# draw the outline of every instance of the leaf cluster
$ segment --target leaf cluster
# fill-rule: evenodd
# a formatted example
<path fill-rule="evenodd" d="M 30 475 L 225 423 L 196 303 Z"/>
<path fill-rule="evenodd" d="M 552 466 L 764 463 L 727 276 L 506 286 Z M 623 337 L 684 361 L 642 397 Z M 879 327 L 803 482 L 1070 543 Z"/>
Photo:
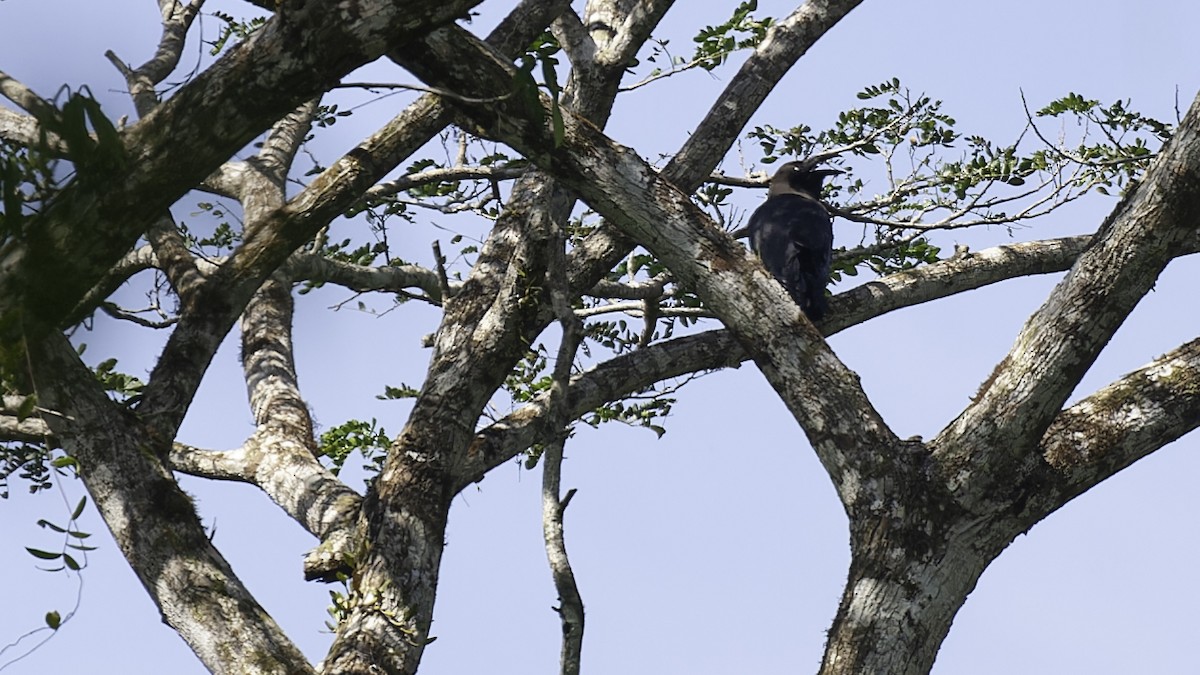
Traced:
<path fill-rule="evenodd" d="M 392 440 L 374 418 L 370 422 L 359 420 L 349 420 L 322 433 L 318 440 L 319 453 L 330 460 L 330 470 L 335 476 L 339 473 L 349 457 L 356 452 L 362 456 L 366 464 L 365 468 L 372 476 L 381 470 Z"/>
<path fill-rule="evenodd" d="M 565 130 L 560 104 L 561 86 L 558 81 L 557 69 L 558 61 L 556 55 L 561 51 L 561 47 L 550 31 L 546 31 L 533 42 L 519 58 L 512 82 L 514 97 L 521 105 L 524 112 L 539 126 L 545 124 L 546 119 L 540 98 L 540 89 L 544 89 L 548 92 L 551 104 L 550 122 L 555 147 L 561 146 Z M 540 70 L 542 82 L 538 83 L 534 75 L 535 68 Z"/>
<path fill-rule="evenodd" d="M 764 39 L 767 31 L 774 23 L 772 18 L 755 19 L 752 14 L 757 8 L 757 0 L 747 0 L 739 4 L 730 18 L 722 24 L 704 27 L 693 39 L 697 46 L 692 60 L 698 63 L 700 67 L 708 71 L 712 71 L 724 64 L 730 54 L 736 51 L 755 47 Z"/>
<path fill-rule="evenodd" d="M 209 56 L 216 56 L 229 45 L 231 39 L 235 43 L 243 41 L 266 24 L 266 17 L 257 17 L 246 20 L 240 20 L 227 13 L 215 11 L 210 14 L 220 21 L 222 25 L 215 40 L 206 43 L 210 45 Z"/>
<path fill-rule="evenodd" d="M 141 398 L 145 385 L 139 378 L 116 370 L 118 359 L 110 358 L 99 363 L 93 370 L 97 379 L 101 384 L 105 391 L 115 395 L 115 399 L 127 406 L 135 405 Z M 79 351 L 81 355 L 86 348 L 86 345 L 80 345 Z"/>
<path fill-rule="evenodd" d="M 37 524 L 41 527 L 63 535 L 64 539 L 63 547 L 57 551 L 50 551 L 26 546 L 27 551 L 37 559 L 45 561 L 61 561 L 61 565 L 53 568 L 43 568 L 50 572 L 68 570 L 77 572 L 83 569 L 84 565 L 68 551 L 84 553 L 97 549 L 84 543 L 92 534 L 79 530 L 75 524 L 87 506 L 87 495 L 80 498 L 65 525 L 59 525 L 45 519 L 38 519 Z M 56 630 L 60 621 L 57 612 L 51 612 L 53 619 L 47 614 L 47 624 Z"/>

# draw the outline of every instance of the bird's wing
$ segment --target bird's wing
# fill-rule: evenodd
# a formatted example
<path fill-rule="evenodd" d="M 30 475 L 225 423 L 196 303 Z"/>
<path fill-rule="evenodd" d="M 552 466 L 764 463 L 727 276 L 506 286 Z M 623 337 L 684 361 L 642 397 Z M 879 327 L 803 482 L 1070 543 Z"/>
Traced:
<path fill-rule="evenodd" d="M 833 242 L 833 236 L 830 216 L 819 202 L 800 195 L 786 194 L 770 198 L 753 213 L 748 226 L 752 248 L 761 255 L 765 252 L 779 251 L 785 248 L 804 249 L 805 253 L 825 262 L 827 267 Z"/>
<path fill-rule="evenodd" d="M 753 213 L 749 223 L 751 247 L 759 256 L 767 269 L 782 283 L 799 305 L 817 319 L 824 313 L 824 291 L 831 269 L 833 236 L 830 216 L 819 202 L 800 195 L 786 194 L 771 197 Z"/>

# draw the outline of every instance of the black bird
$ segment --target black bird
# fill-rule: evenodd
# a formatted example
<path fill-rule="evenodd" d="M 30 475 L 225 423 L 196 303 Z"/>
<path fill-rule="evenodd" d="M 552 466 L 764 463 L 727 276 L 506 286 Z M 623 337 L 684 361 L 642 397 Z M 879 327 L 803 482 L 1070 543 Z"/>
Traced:
<path fill-rule="evenodd" d="M 786 289 L 810 320 L 820 320 L 829 309 L 825 293 L 831 269 L 833 236 L 830 215 L 819 200 L 823 181 L 826 176 L 843 173 L 833 169 L 811 169 L 802 162 L 789 162 L 781 167 L 771 179 L 767 200 L 751 215 L 747 229 L 752 250 L 757 253 L 766 268 Z"/>

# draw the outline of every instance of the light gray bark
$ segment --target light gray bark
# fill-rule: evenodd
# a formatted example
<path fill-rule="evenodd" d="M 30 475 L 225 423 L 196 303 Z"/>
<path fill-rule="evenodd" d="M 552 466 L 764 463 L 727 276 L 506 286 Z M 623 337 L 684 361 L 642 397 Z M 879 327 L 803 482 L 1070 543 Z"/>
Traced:
<path fill-rule="evenodd" d="M 292 674 L 314 672 L 304 657 L 244 587 L 209 540 L 189 498 L 179 487 L 170 473 L 156 458 L 171 440 L 158 437 L 104 394 L 94 376 L 62 336 L 52 335 L 31 346 L 35 382 L 42 404 L 56 411 L 68 411 L 69 417 L 47 414 L 42 418 L 80 465 L 80 475 L 120 549 L 162 614 L 164 621 L 175 629 L 208 668 L 216 672 Z"/>
<path fill-rule="evenodd" d="M 1200 101 L 1189 111 L 1168 149 L 1094 236 L 997 247 L 882 278 L 835 297 L 828 320 L 811 325 L 767 273 L 695 206 L 690 194 L 726 154 L 750 116 L 791 65 L 859 0 L 813 0 L 776 24 L 661 173 L 602 133 L 625 67 L 672 2 L 592 1 L 579 17 L 562 2 L 523 2 L 485 44 L 457 26 L 430 31 L 475 2 L 363 4 L 360 18 L 336 13 L 348 5 L 289 0 L 266 29 L 163 104 L 152 88 L 168 74 L 196 5 L 164 4 L 164 39 L 154 60 L 126 74 L 143 119 L 122 137 L 136 162 L 121 176 L 70 186 L 41 218 L 39 235 L 0 249 L 0 310 L 29 342 L 32 382 L 47 413 L 18 421 L 13 396 L 0 407 L 0 440 L 59 442 L 80 460 L 86 485 L 133 568 L 165 615 L 209 667 L 222 672 L 309 672 L 311 668 L 239 583 L 210 542 L 168 469 L 253 483 L 322 542 L 304 566 L 309 579 L 353 572 L 349 609 L 323 667 L 329 673 L 416 672 L 429 634 L 448 511 L 457 492 L 536 442 L 562 441 L 566 421 L 667 377 L 755 361 L 815 448 L 850 516 L 853 561 L 821 673 L 927 673 L 954 615 L 988 564 L 1019 534 L 1091 486 L 1200 425 L 1200 341 L 1190 342 L 1064 410 L 1065 398 L 1170 258 L 1196 251 L 1200 193 Z M 365 500 L 320 465 L 292 357 L 293 281 L 330 281 L 360 291 L 420 288 L 445 310 L 426 379 L 409 420 Z M 1068 274 L 964 413 L 930 443 L 895 438 L 848 370 L 823 342 L 825 336 L 893 310 L 1022 275 L 1068 270 Z M 298 249 L 448 122 L 516 148 L 537 166 L 520 176 L 467 281 L 451 287 L 435 272 L 414 266 L 371 268 L 323 259 Z M 566 340 L 552 392 L 479 432 L 480 413 L 529 346 L 553 320 L 576 326 L 566 303 L 588 290 L 653 299 L 656 287 L 605 286 L 601 278 L 637 244 L 651 250 L 727 327 L 644 347 L 566 380 L 574 340 Z M 162 269 L 180 298 L 182 315 L 135 411 L 109 401 L 57 331 L 64 321 L 99 304 L 133 272 L 153 266 Z M 424 96 L 287 201 L 283 183 L 314 112 L 313 99 L 357 63 L 384 53 L 436 87 L 465 97 Z M 216 348 L 240 316 L 242 321 L 243 365 L 256 432 L 236 450 L 213 453 L 172 442 Z M 512 58 L 555 16 L 552 30 L 573 63 L 563 98 L 565 133 L 559 146 L 548 128 L 512 97 Z M 227 259 L 204 263 L 190 253 L 165 208 L 203 180 L 244 206 L 245 242 Z M 565 672 L 578 670 L 583 607 L 564 557 L 558 447 L 545 468 L 546 540 L 563 606 Z M 606 221 L 562 261 L 562 226 L 579 197 Z M 36 138 L 29 117 L 0 111 L 0 135 Z M 219 163 L 270 126 L 262 151 L 244 162 Z M 10 95 L 39 106 L 16 82 L 4 81 Z M 288 42 L 303 37 L 316 56 Z M 141 234 L 150 245 L 129 252 Z"/>
<path fill-rule="evenodd" d="M 1048 513 L 1027 514 L 1030 466 L 1042 461 L 1038 441 L 1083 373 L 1163 267 L 1192 241 L 1200 197 L 1200 143 L 1195 136 L 1200 119 L 1200 100 L 1185 117 L 1173 141 L 1148 172 L 1144 183 L 1121 203 L 1042 310 L 1032 318 L 1013 350 L 970 409 L 931 444 L 899 441 L 879 418 L 852 374 L 837 359 L 773 282 L 694 206 L 633 153 L 574 119 L 567 119 L 562 147 L 549 143 L 544 130 L 530 126 L 513 111 L 484 110 L 461 101 L 453 104 L 481 132 L 513 145 L 572 188 L 597 211 L 660 258 L 715 311 L 743 345 L 801 425 L 833 481 L 851 518 L 852 571 L 833 627 L 822 673 L 927 672 L 953 617 L 987 564 L 1019 533 Z M 465 91 L 487 90 L 486 78 L 503 78 L 501 63 L 495 71 L 477 70 L 472 82 L 455 82 Z M 486 63 L 486 49 L 459 42 L 453 47 Z"/>

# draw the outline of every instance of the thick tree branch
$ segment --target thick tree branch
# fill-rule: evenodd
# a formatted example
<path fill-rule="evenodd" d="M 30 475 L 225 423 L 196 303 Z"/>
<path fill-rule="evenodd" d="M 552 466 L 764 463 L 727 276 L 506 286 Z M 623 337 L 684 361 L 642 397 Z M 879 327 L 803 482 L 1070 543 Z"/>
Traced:
<path fill-rule="evenodd" d="M 1140 184 L 1117 207 L 1101 227 L 1094 240 L 1044 304 L 1028 321 L 1007 357 L 997 367 L 973 403 L 935 439 L 940 461 L 960 475 L 970 474 L 987 484 L 1012 478 L 1001 468 L 1017 462 L 1036 444 L 1086 371 L 1139 300 L 1149 291 L 1167 263 L 1194 242 L 1196 223 L 1200 221 L 1200 96 L 1181 122 L 1174 138 L 1153 162 Z M 976 470 L 962 473 L 964 462 Z M 987 490 L 972 493 L 988 499 Z"/>
<path fill-rule="evenodd" d="M 50 429 L 42 420 L 34 417 L 19 419 L 16 415 L 6 414 L 0 414 L 0 442 L 6 442 L 43 443 L 50 435 Z"/>
<path fill-rule="evenodd" d="M 1062 411 L 1050 426 L 1041 442 L 1043 462 L 1039 462 L 1022 483 L 1032 496 L 1023 514 L 1029 527 L 1070 500 L 1154 451 L 1200 427 L 1200 343 L 1199 339 L 1187 343 L 1156 359 L 1146 366 L 1127 375 Z"/>
<path fill-rule="evenodd" d="M 1089 235 L 1014 244 L 962 254 L 948 260 L 883 277 L 832 297 L 830 314 L 817 326 L 826 337 L 895 310 L 973 290 L 1008 279 L 1068 270 L 1092 239 Z M 575 377 L 571 385 L 571 416 L 575 419 L 608 401 L 620 399 L 661 381 L 700 371 L 736 367 L 750 357 L 728 329 L 719 329 L 673 339 L 612 358 Z M 549 437 L 550 428 L 546 423 L 544 398 L 539 398 L 478 433 L 468 460 L 456 482 L 456 492 L 482 477 L 486 472 Z M 1191 253 L 1200 248 L 1200 236 L 1190 246 Z"/>
<path fill-rule="evenodd" d="M 439 132 L 449 122 L 435 96 L 423 96 L 365 141 L 337 161 L 287 204 L 266 215 L 224 265 L 186 304 L 183 320 L 173 333 L 151 377 L 145 395 L 144 412 L 154 414 L 165 431 L 178 427 L 211 357 L 259 284 L 285 261 L 289 255 L 349 208 L 364 192 L 400 162 Z M 533 20 L 551 21 L 553 4 L 525 0 L 488 37 L 504 49 L 515 52 L 529 43 L 543 24 Z"/>
<path fill-rule="evenodd" d="M 53 117 L 56 113 L 56 109 L 52 103 L 38 95 L 30 88 L 4 71 L 0 71 L 0 94 L 35 117 Z"/>
<path fill-rule="evenodd" d="M 40 401 L 72 418 L 69 423 L 54 414 L 43 417 L 69 454 L 78 459 L 81 477 L 123 554 L 163 614 L 164 621 L 176 629 L 208 668 L 216 672 L 263 673 L 312 673 L 312 667 L 240 582 L 210 542 L 189 499 L 155 457 L 170 441 L 152 434 L 105 395 L 99 384 L 63 336 L 52 334 L 29 349 Z"/>
<path fill-rule="evenodd" d="M 294 306 L 290 283 L 274 278 L 265 282 L 248 304 L 242 318 L 242 351 L 241 358 L 252 413 L 259 429 L 271 429 L 297 443 L 312 444 L 313 425 L 308 409 L 301 396 L 294 364 L 292 334 Z"/>
<path fill-rule="evenodd" d="M 0 340 L 11 342 L 25 335 L 35 339 L 58 327 L 82 296 L 126 253 L 151 221 L 229 157 L 291 109 L 332 86 L 340 77 L 394 46 L 424 34 L 432 28 L 455 19 L 479 0 L 421 0 L 400 6 L 380 0 L 359 3 L 353 17 L 326 0 L 294 0 L 262 28 L 121 135 L 126 163 L 124 170 L 77 178 L 57 195 L 28 230 L 28 236 L 0 247 L 0 316 L 7 318 L 0 326 Z"/>
<path fill-rule="evenodd" d="M 362 266 L 313 254 L 296 253 L 286 262 L 285 271 L 292 281 L 310 281 L 320 283 L 332 283 L 357 292 L 381 291 L 399 293 L 414 289 L 423 291 L 435 302 L 442 302 L 441 281 L 435 271 L 415 265 L 375 266 Z M 452 291 L 462 285 L 455 282 L 448 284 Z"/>
<path fill-rule="evenodd" d="M 0 138 L 24 147 L 32 147 L 40 143 L 40 125 L 33 116 L 19 113 L 0 106 Z M 56 135 L 48 134 L 46 139 L 49 148 L 61 153 L 63 147 L 61 140 Z"/>
<path fill-rule="evenodd" d="M 856 452 L 855 461 L 869 461 L 873 452 L 892 447 L 897 441 L 857 384 L 857 377 L 840 363 L 772 278 L 746 255 L 745 250 L 710 221 L 694 203 L 630 150 L 616 144 L 591 125 L 566 114 L 561 146 L 540 125 L 529 124 L 519 103 L 510 102 L 485 109 L 458 101 L 451 105 L 463 111 L 478 133 L 510 144 L 578 193 L 590 206 L 665 262 L 735 332 L 803 428 L 840 490 L 848 486 L 841 480 L 849 464 L 848 452 Z M 475 68 L 469 73 L 453 70 L 435 74 L 452 80 L 435 79 L 432 83 L 477 95 L 493 93 L 511 79 L 506 64 L 477 41 L 465 39 L 443 40 L 450 31 L 443 30 L 430 35 L 424 42 L 437 48 L 435 62 L 471 63 Z"/>

